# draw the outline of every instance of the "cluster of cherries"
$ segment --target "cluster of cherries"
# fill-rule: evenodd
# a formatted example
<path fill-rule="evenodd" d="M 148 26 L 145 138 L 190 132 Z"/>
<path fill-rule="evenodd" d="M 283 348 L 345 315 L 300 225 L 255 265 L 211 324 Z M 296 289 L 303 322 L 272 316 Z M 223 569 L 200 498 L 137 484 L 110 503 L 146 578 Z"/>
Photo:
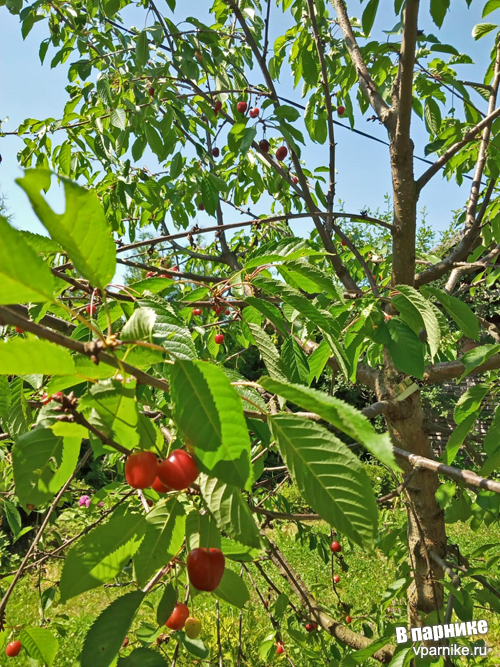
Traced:
<path fill-rule="evenodd" d="M 168 456 L 168 458 L 159 463 L 156 456 L 153 452 L 143 451 L 131 454 L 127 459 L 125 467 L 125 478 L 129 485 L 137 489 L 152 488 L 160 494 L 187 489 L 197 479 L 199 471 L 196 462 L 190 454 L 183 450 L 177 449 Z M 225 569 L 225 558 L 222 552 L 216 548 L 194 548 L 188 555 L 186 563 L 189 580 L 192 586 L 199 591 L 213 592 L 219 585 Z M 178 602 L 166 624 L 171 630 L 179 630 L 185 628 L 187 635 L 194 639 L 202 628 L 198 619 L 189 618 L 189 610 L 185 604 Z M 188 621 L 190 635 L 185 627 Z"/>
<path fill-rule="evenodd" d="M 338 554 L 342 551 L 342 547 L 338 541 L 335 540 L 331 542 L 330 549 L 333 554 Z M 338 584 L 341 578 L 340 575 L 337 574 L 333 576 L 333 583 Z M 345 617 L 345 621 L 348 625 L 352 622 L 352 618 L 349 614 Z"/>
<path fill-rule="evenodd" d="M 223 313 L 228 317 L 231 313 L 230 308 L 226 308 L 222 305 L 218 305 L 216 304 L 212 306 L 212 310 L 219 316 Z M 221 345 L 225 339 L 224 334 L 219 333 L 214 336 L 214 340 L 217 345 Z M 202 316 L 202 308 L 195 308 L 191 311 L 193 316 Z"/>

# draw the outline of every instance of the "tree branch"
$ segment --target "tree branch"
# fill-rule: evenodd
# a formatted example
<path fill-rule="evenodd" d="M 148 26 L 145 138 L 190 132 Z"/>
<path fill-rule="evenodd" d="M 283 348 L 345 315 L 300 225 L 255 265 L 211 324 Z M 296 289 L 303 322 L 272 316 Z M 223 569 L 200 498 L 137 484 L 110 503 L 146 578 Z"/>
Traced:
<path fill-rule="evenodd" d="M 460 358 L 452 361 L 439 363 L 434 365 L 427 366 L 424 373 L 424 381 L 426 385 L 434 384 L 461 377 L 466 369 Z M 500 354 L 495 354 L 484 363 L 470 371 L 468 375 L 479 375 L 487 371 L 500 369 Z"/>

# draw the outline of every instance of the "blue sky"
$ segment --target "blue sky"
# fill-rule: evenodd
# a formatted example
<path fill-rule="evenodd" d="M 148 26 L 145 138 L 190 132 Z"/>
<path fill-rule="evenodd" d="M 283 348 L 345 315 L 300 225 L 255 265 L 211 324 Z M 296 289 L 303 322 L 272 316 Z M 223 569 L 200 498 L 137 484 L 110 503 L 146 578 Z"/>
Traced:
<path fill-rule="evenodd" d="M 0 81 L 0 120 L 8 115 L 9 121 L 2 126 L 5 131 L 13 130 L 27 117 L 42 119 L 49 117 L 60 118 L 67 96 L 65 89 L 67 82 L 65 65 L 50 70 L 50 51 L 42 68 L 38 55 L 39 44 L 48 35 L 45 22 L 37 23 L 25 42 L 22 40 L 18 17 L 10 15 L 3 6 L 0 10 L 0 61 L 2 65 L 2 77 Z M 384 195 L 391 190 L 388 151 L 386 147 L 358 136 L 342 128 L 336 128 L 338 181 L 336 196 L 344 201 L 346 211 L 358 211 L 366 207 L 373 209 L 384 206 Z M 488 62 L 494 33 L 476 43 L 471 36 L 472 25 L 481 21 L 480 13 L 483 3 L 474 2 L 469 10 L 464 0 L 454 0 L 452 14 L 447 17 L 439 36 L 471 56 L 477 64 L 460 67 L 460 75 L 464 78 L 481 81 Z M 14 223 L 17 227 L 42 233 L 43 229 L 31 210 L 26 197 L 13 180 L 22 173 L 17 164 L 16 154 L 22 147 L 22 141 L 15 137 L 0 138 L 0 152 L 4 160 L 0 166 L 0 191 L 6 198 L 9 210 L 14 216 Z M 446 229 L 451 219 L 451 211 L 463 207 L 468 196 L 468 181 L 460 189 L 454 182 L 450 183 L 439 175 L 425 188 L 419 208 L 427 207 L 427 222 L 436 230 Z M 183 0 L 177 4 L 181 8 L 175 18 L 177 22 L 190 15 L 209 21 L 207 11 L 211 4 L 210 0 Z M 309 168 L 327 163 L 328 147 L 309 144 L 302 153 Z M 392 28 L 395 22 L 392 0 L 381 0 L 381 6 L 387 12 L 379 12 L 373 34 L 381 34 L 380 30 Z M 426 138 L 418 119 L 414 114 L 413 135 L 417 155 L 423 155 Z M 271 41 L 285 30 L 281 10 L 273 5 L 272 11 Z M 355 120 L 358 128 L 386 140 L 385 130 L 376 123 L 368 123 L 360 117 Z M 282 77 L 280 93 L 300 101 L 300 90 L 293 91 L 292 82 Z M 63 199 L 57 185 L 53 185 L 48 198 L 56 210 L 63 210 Z M 439 33 L 427 15 L 427 3 L 423 3 L 421 28 L 428 32 Z M 349 1 L 348 6 L 351 15 L 360 15 L 360 3 Z M 127 9 L 126 26 L 134 25 L 135 9 Z M 153 157 L 146 155 L 140 162 L 155 169 Z M 228 213 L 226 222 L 238 221 L 238 213 Z M 202 226 L 211 222 L 203 213 L 197 222 Z M 295 227 L 297 231 L 309 222 L 302 222 Z M 497 12 L 486 19 L 494 22 Z M 416 171 L 426 168 L 416 163 Z M 145 14 L 141 9 L 142 23 Z"/>

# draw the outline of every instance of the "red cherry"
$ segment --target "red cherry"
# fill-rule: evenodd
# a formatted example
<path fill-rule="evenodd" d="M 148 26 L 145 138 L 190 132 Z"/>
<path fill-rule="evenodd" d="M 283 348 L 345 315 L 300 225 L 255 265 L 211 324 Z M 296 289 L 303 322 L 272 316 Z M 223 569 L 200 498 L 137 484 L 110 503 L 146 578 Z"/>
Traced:
<path fill-rule="evenodd" d="M 23 334 L 24 332 L 24 330 L 19 327 L 16 326 L 15 329 L 16 333 Z"/>
<path fill-rule="evenodd" d="M 256 107 L 251 109 L 250 110 L 249 114 L 251 118 L 256 118 L 258 117 L 260 112 L 259 110 L 260 109 Z"/>
<path fill-rule="evenodd" d="M 205 549 L 201 548 L 196 548 L 189 552 L 187 559 L 187 569 L 190 582 L 193 587 L 197 590 L 211 592 L 215 590 L 219 585 L 223 575 L 225 567 L 225 558 L 222 552 L 216 548 Z"/>
<path fill-rule="evenodd" d="M 6 655 L 9 657 L 14 657 L 18 656 L 21 650 L 22 646 L 21 642 L 17 640 L 7 644 L 6 651 Z"/>
<path fill-rule="evenodd" d="M 333 580 L 335 584 L 336 582 L 336 584 L 340 582 L 340 575 L 334 575 Z"/>
<path fill-rule="evenodd" d="M 189 616 L 189 609 L 186 604 L 177 602 L 172 613 L 169 618 L 165 624 L 167 628 L 178 631 L 183 629 L 186 621 Z"/>
<path fill-rule="evenodd" d="M 217 112 L 221 110 L 223 105 L 221 101 L 220 100 L 216 100 L 218 101 L 215 101 L 214 108 L 213 106 L 215 112 Z"/>
<path fill-rule="evenodd" d="M 198 207 L 199 210 L 204 211 L 205 209 L 204 205 L 202 204 L 204 203 L 200 203 Z"/>
<path fill-rule="evenodd" d="M 268 153 L 270 149 L 270 143 L 266 139 L 262 139 L 259 143 L 260 150 L 266 153 Z"/>
<path fill-rule="evenodd" d="M 146 501 L 149 508 L 151 508 L 154 504 L 152 500 L 148 499 Z"/>
<path fill-rule="evenodd" d="M 331 544 L 330 549 L 332 553 L 339 553 L 342 551 L 342 547 L 341 546 L 337 541 L 333 541 Z"/>
<path fill-rule="evenodd" d="M 219 157 L 220 153 L 220 149 L 218 147 L 214 147 L 212 150 L 212 154 L 215 158 Z"/>
<path fill-rule="evenodd" d="M 122 644 L 122 648 L 124 648 L 128 646 L 130 640 L 129 639 L 127 635 L 124 640 Z"/>
<path fill-rule="evenodd" d="M 279 161 L 283 161 L 286 157 L 288 153 L 288 150 L 286 146 L 283 145 L 278 148 L 276 152 L 276 156 Z"/>
<path fill-rule="evenodd" d="M 95 314 L 96 310 L 96 308 L 95 304 L 89 304 L 86 306 L 86 310 L 87 314 L 91 315 L 91 317 Z"/>
<path fill-rule="evenodd" d="M 267 600 L 265 600 L 264 603 L 265 608 L 267 609 L 269 606 L 269 601 Z"/>
<path fill-rule="evenodd" d="M 284 651 L 284 646 L 280 643 L 278 642 L 276 645 L 276 654 L 281 655 Z"/>
<path fill-rule="evenodd" d="M 155 93 L 155 88 L 152 86 L 150 86 L 148 90 L 148 95 L 149 93 L 150 97 L 154 97 Z"/>
<path fill-rule="evenodd" d="M 230 309 L 225 309 L 224 313 L 226 316 L 230 315 L 231 312 Z"/>
<path fill-rule="evenodd" d="M 42 397 L 42 401 L 41 401 L 43 405 L 46 405 L 52 401 L 52 395 L 48 395 L 47 393 L 44 393 Z"/>
<path fill-rule="evenodd" d="M 171 268 L 172 273 L 173 272 L 177 272 L 179 271 L 179 267 L 176 265 Z"/>
<path fill-rule="evenodd" d="M 195 54 L 196 59 L 200 62 L 204 61 L 203 60 L 203 56 L 201 52 L 200 51 L 196 51 Z"/>
<path fill-rule="evenodd" d="M 163 484 L 163 483 L 157 476 L 151 486 L 152 490 L 153 488 L 157 493 L 161 494 L 165 494 L 172 490 L 172 489 Z"/>
<path fill-rule="evenodd" d="M 218 315 L 221 315 L 224 309 L 224 306 L 223 306 L 215 304 L 212 306 L 212 310 Z"/>
<path fill-rule="evenodd" d="M 31 504 L 27 504 L 26 506 L 27 510 L 32 511 L 35 509 L 35 505 Z"/>
<path fill-rule="evenodd" d="M 187 488 L 197 479 L 199 472 L 195 461 L 188 453 L 180 449 L 178 449 L 171 453 L 169 457 L 160 463 L 158 467 L 158 477 L 164 484 L 174 490 L 182 490 Z"/>
<path fill-rule="evenodd" d="M 196 308 L 192 310 L 192 315 L 195 316 L 200 316 L 202 313 L 202 309 L 200 308 Z"/>
<path fill-rule="evenodd" d="M 222 334 L 217 334 L 214 336 L 214 340 L 216 344 L 221 345 L 224 341 L 224 335 Z"/>
<path fill-rule="evenodd" d="M 148 271 L 146 274 L 146 278 L 149 278 L 154 276 L 155 274 L 156 273 L 152 271 Z"/>
<path fill-rule="evenodd" d="M 346 110 L 344 106 L 340 105 L 337 108 L 337 112 L 339 116 L 343 116 Z"/>
<path fill-rule="evenodd" d="M 349 624 L 352 622 L 352 617 L 348 615 L 349 616 L 346 616 L 345 621 L 348 625 Z"/>
<path fill-rule="evenodd" d="M 311 632 L 313 629 L 313 628 L 312 624 L 308 623 L 305 626 L 305 628 L 307 632 Z"/>
<path fill-rule="evenodd" d="M 292 178 L 292 182 L 295 184 L 297 184 L 299 181 L 298 177 L 294 176 Z"/>
<path fill-rule="evenodd" d="M 156 456 L 153 452 L 142 451 L 130 455 L 127 459 L 125 467 L 125 478 L 129 485 L 137 489 L 143 489 L 151 487 L 157 477 L 158 463 Z"/>
<path fill-rule="evenodd" d="M 237 108 L 238 112 L 244 114 L 246 111 L 248 107 L 247 102 L 243 101 L 239 101 L 237 104 Z"/>
<path fill-rule="evenodd" d="M 62 402 L 64 394 L 60 391 L 58 391 L 51 396 L 51 400 L 54 400 L 58 402 Z"/>
<path fill-rule="evenodd" d="M 341 239 L 341 245 L 345 247 L 346 245 L 347 247 L 347 244 L 345 240 L 343 239 Z"/>

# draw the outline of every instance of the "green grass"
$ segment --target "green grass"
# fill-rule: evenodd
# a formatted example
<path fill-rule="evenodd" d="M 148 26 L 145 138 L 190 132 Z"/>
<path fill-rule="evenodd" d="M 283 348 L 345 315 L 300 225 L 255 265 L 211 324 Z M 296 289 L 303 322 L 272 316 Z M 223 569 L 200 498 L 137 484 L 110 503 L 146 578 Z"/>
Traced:
<path fill-rule="evenodd" d="M 336 619 L 344 619 L 347 608 L 353 619 L 352 628 L 357 631 L 376 630 L 381 620 L 379 612 L 387 585 L 399 576 L 397 564 L 387 559 L 378 550 L 372 556 L 344 544 L 343 556 L 349 570 L 343 573 L 336 564 L 335 572 L 341 575 L 337 597 L 332 588 L 330 564 L 325 563 L 316 550 L 311 551 L 307 534 L 301 539 L 294 525 L 276 522 L 269 534 L 286 555 L 291 564 L 314 594 L 317 600 Z M 56 601 L 45 613 L 46 626 L 58 637 L 60 648 L 53 667 L 80 667 L 78 659 L 86 632 L 99 613 L 117 597 L 131 587 L 100 587 L 61 605 Z M 323 632 L 307 633 L 304 629 L 304 620 L 288 609 L 279 626 L 294 666 L 327 665 L 335 655 L 335 642 Z M 245 577 L 252 599 L 243 612 L 243 631 L 242 648 L 247 661 L 240 664 L 257 666 L 289 664 L 283 656 L 259 656 L 259 647 L 264 640 L 274 637 L 274 631 L 267 613 L 247 576 Z M 41 625 L 41 619 L 38 572 L 23 579 L 16 589 L 9 604 L 6 625 L 11 628 Z M 199 661 L 182 649 L 177 663 L 179 667 L 217 663 L 217 642 L 215 600 L 210 594 L 201 594 L 194 598 L 194 610 L 203 623 L 202 638 L 209 649 L 212 663 Z M 240 611 L 221 602 L 221 640 L 224 665 L 237 665 Z M 473 533 L 467 524 L 458 523 L 448 527 L 451 542 L 457 543 L 466 557 L 481 545 L 500 540 L 499 526 L 484 527 Z M 122 654 L 142 644 L 139 638 L 145 639 L 156 632 L 155 609 L 162 591 L 157 591 L 148 597 L 152 607 L 144 604 L 130 634 L 131 644 Z M 470 660 L 467 664 L 499 665 L 500 622 L 494 613 L 476 608 L 475 619 L 486 618 L 491 626 L 487 643 L 495 648 L 494 654 L 481 662 Z M 383 622 L 400 621 L 405 612 L 404 594 L 391 601 L 383 615 Z M 265 598 L 269 600 L 269 610 L 273 610 L 277 595 L 254 567 L 249 565 L 252 578 Z M 263 567 L 277 587 L 299 608 L 298 602 L 272 563 L 266 562 Z M 57 584 L 60 574 L 60 562 L 56 560 L 40 574 L 42 591 Z M 171 640 L 157 648 L 165 655 L 170 667 L 175 641 Z M 313 526 L 315 534 L 330 539 L 327 525 L 318 523 Z M 32 667 L 24 651 L 12 664 L 18 667 Z M 400 524 L 404 521 L 403 511 L 396 511 L 395 518 Z M 471 563 L 474 567 L 485 566 L 484 562 L 478 560 Z M 230 563 L 233 569 L 239 573 L 240 564 Z M 369 659 L 364 664 L 377 664 Z M 14 636 L 19 630 L 9 630 Z"/>

